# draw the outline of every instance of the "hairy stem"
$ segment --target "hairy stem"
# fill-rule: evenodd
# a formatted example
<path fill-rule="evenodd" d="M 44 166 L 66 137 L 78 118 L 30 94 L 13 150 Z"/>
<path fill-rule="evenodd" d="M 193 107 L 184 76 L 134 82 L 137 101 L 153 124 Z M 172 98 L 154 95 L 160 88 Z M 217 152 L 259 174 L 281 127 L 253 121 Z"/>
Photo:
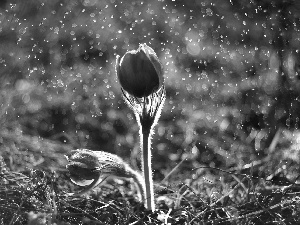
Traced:
<path fill-rule="evenodd" d="M 133 179 L 136 186 L 138 190 L 139 198 L 140 201 L 145 203 L 146 200 L 145 195 L 145 191 L 144 184 L 145 182 L 143 176 L 140 174 L 141 173 L 130 168 L 131 169 L 132 179 Z"/>
<path fill-rule="evenodd" d="M 140 201 L 145 203 L 145 191 L 144 184 L 145 182 L 143 177 L 139 170 L 137 171 L 131 168 L 130 165 L 124 163 L 126 171 L 129 175 L 130 178 L 132 178 L 138 190 L 139 198 Z"/>
<path fill-rule="evenodd" d="M 142 158 L 142 170 L 144 178 L 144 183 L 145 183 L 144 187 L 145 203 L 146 208 L 153 211 L 155 210 L 154 200 L 153 181 L 152 174 L 151 153 L 151 130 L 150 126 L 149 129 L 145 128 L 142 126 L 140 131 Z"/>

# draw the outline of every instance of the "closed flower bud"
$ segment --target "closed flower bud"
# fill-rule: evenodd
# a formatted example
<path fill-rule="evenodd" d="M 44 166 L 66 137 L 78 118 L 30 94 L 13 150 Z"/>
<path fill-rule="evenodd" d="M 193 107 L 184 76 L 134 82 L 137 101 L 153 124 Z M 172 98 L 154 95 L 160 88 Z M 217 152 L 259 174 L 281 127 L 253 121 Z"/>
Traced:
<path fill-rule="evenodd" d="M 124 90 L 135 97 L 140 98 L 147 97 L 161 88 L 163 84 L 163 69 L 161 64 L 158 58 L 153 49 L 145 44 L 141 44 L 137 50 L 129 51 L 121 58 L 117 57 L 117 61 L 116 68 L 118 78 L 121 85 Z"/>
<path fill-rule="evenodd" d="M 96 179 L 99 177 L 99 172 L 97 172 L 97 168 L 101 166 L 97 157 L 93 152 L 88 150 L 83 149 L 81 150 L 74 150 L 69 153 L 66 157 L 69 162 L 69 163 L 66 167 L 68 170 L 70 174 L 70 178 L 72 182 L 80 186 L 86 186 L 90 184 Z"/>
<path fill-rule="evenodd" d="M 85 193 L 100 184 L 106 179 L 115 177 L 122 178 L 132 178 L 137 184 L 140 194 L 144 191 L 142 186 L 143 180 L 139 172 L 135 171 L 125 162 L 121 158 L 116 155 L 108 153 L 101 151 L 93 151 L 86 149 L 79 149 L 71 151 L 66 157 L 69 163 L 66 167 L 70 174 L 70 178 L 72 182 L 80 186 L 85 186 L 85 189 L 74 195 L 80 195 Z"/>

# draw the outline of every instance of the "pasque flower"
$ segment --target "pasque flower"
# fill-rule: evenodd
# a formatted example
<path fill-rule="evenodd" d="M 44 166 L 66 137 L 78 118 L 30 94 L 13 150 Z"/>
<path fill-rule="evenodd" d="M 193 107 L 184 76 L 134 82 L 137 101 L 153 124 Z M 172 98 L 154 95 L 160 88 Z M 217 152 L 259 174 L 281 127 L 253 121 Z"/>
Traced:
<path fill-rule="evenodd" d="M 78 149 L 70 152 L 66 157 L 69 163 L 66 167 L 69 172 L 71 181 L 76 184 L 80 186 L 84 186 L 84 189 L 78 193 L 72 193 L 68 195 L 80 195 L 85 193 L 92 189 L 103 182 L 104 180 L 116 177 L 128 179 L 132 178 L 137 186 L 140 195 L 144 196 L 143 185 L 143 179 L 140 173 L 134 170 L 124 161 L 116 155 L 109 153 L 101 151 L 93 151 L 86 149 Z"/>
<path fill-rule="evenodd" d="M 120 57 L 117 57 L 117 61 L 116 68 L 118 78 L 121 85 L 124 90 L 133 96 L 139 98 L 147 97 L 148 96 L 160 89 L 163 84 L 163 69 L 161 63 L 160 63 L 156 54 L 153 49 L 145 44 L 141 44 L 137 50 L 128 51 L 120 60 Z"/>
<path fill-rule="evenodd" d="M 126 103 L 133 111 L 140 129 L 140 143 L 141 151 L 142 173 L 144 179 L 145 207 L 150 210 L 154 211 L 155 209 L 154 193 L 151 160 L 151 136 L 154 132 L 154 127 L 158 121 L 165 101 L 166 95 L 163 79 L 163 70 L 158 58 L 152 48 L 151 48 L 145 44 L 141 44 L 137 50 L 127 52 L 121 59 L 117 57 L 116 71 L 121 85 L 124 99 Z"/>

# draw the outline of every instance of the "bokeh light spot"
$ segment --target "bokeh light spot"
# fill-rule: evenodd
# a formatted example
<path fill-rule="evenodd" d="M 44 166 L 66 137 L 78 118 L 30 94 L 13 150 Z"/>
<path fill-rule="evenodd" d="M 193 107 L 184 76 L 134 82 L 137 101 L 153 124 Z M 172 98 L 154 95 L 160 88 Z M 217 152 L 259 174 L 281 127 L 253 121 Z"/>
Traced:
<path fill-rule="evenodd" d="M 190 55 L 195 56 L 199 55 L 200 51 L 200 47 L 198 42 L 189 42 L 191 43 L 187 43 L 186 48 L 187 51 Z"/>

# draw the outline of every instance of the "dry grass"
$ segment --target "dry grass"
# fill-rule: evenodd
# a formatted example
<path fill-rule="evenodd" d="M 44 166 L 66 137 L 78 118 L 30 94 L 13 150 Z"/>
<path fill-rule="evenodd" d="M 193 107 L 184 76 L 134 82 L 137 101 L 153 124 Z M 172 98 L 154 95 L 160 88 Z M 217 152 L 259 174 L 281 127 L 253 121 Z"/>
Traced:
<path fill-rule="evenodd" d="M 144 209 L 143 205 L 137 202 L 135 192 L 131 190 L 130 184 L 119 181 L 112 182 L 94 190 L 88 196 L 76 197 L 65 197 L 65 193 L 77 189 L 71 183 L 64 168 L 65 162 L 61 156 L 71 148 L 67 145 L 63 146 L 52 141 L 34 138 L 21 135 L 16 138 L 15 133 L 1 132 L 2 139 L 6 144 L 1 146 L 3 155 L 1 159 L 0 184 L 0 204 L 1 224 L 151 224 L 285 224 L 298 224 L 300 220 L 300 186 L 287 179 L 281 171 L 268 177 L 259 176 L 255 175 L 255 170 L 264 168 L 265 163 L 261 162 L 253 163 L 252 167 L 237 171 L 223 170 L 205 166 L 184 171 L 190 159 L 183 160 L 176 169 L 174 169 L 162 183 L 157 183 L 155 189 L 157 210 L 153 213 Z M 13 151 L 3 151 L 5 146 Z M 40 167 L 40 169 L 31 169 L 34 167 Z"/>

